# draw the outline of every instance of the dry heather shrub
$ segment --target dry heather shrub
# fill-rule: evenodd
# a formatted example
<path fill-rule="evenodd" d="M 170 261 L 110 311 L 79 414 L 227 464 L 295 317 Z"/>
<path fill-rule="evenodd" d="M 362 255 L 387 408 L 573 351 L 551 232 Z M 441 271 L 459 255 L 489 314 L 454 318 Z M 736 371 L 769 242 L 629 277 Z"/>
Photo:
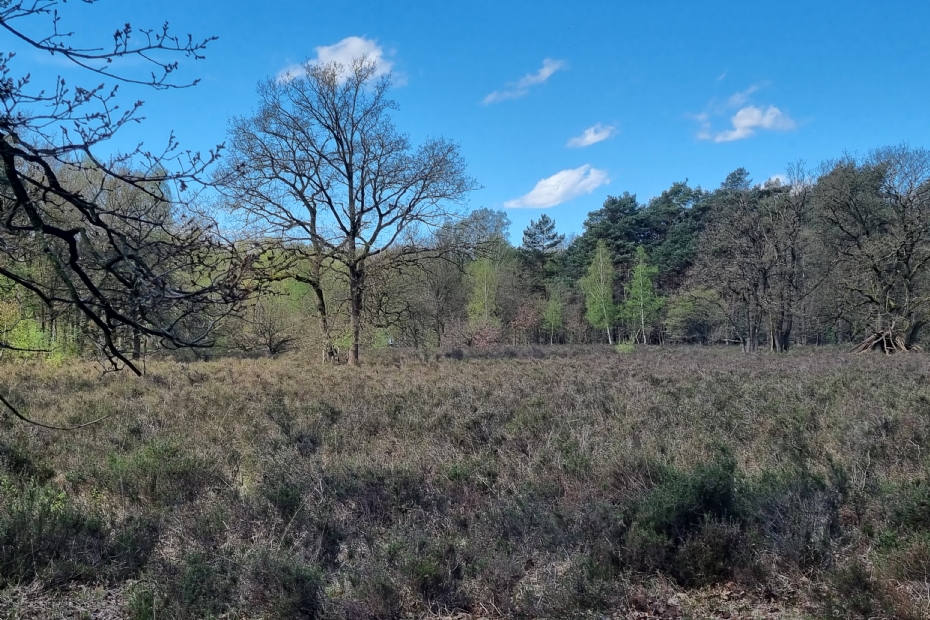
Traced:
<path fill-rule="evenodd" d="M 887 359 L 803 350 L 784 356 L 745 356 L 724 349 L 639 348 L 619 357 L 608 347 L 548 347 L 423 356 L 390 350 L 360 369 L 321 366 L 296 354 L 272 359 L 226 359 L 192 363 L 152 361 L 144 378 L 98 374 L 89 366 L 10 365 L 0 371 L 0 389 L 13 390 L 34 417 L 56 424 L 112 412 L 115 416 L 80 433 L 50 433 L 0 418 L 0 476 L 10 484 L 0 508 L 0 589 L 38 578 L 54 585 L 71 579 L 100 585 L 138 579 L 127 614 L 139 617 L 394 617 L 495 607 L 510 617 L 570 617 L 591 609 L 623 610 L 629 588 L 655 578 L 691 588 L 730 579 L 775 592 L 834 592 L 822 606 L 832 614 L 901 613 L 917 594 L 893 584 L 922 575 L 928 480 L 922 450 L 930 434 L 930 371 L 923 355 Z M 849 599 L 857 584 L 871 589 L 870 600 Z M 850 566 L 860 555 L 868 561 L 865 577 Z"/>

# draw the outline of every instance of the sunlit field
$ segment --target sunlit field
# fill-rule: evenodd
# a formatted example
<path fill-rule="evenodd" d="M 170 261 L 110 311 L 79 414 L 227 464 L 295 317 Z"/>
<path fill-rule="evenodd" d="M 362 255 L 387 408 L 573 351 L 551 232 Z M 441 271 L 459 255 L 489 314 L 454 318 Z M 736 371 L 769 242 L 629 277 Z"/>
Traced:
<path fill-rule="evenodd" d="M 358 369 L 324 366 L 298 356 L 188 363 L 150 361 L 143 379 L 123 373 L 102 376 L 92 365 L 3 365 L 0 388 L 13 393 L 28 414 L 46 423 L 72 424 L 109 413 L 110 419 L 76 432 L 45 431 L 8 416 L 0 423 L 0 609 L 10 618 L 399 618 L 408 616 L 685 618 L 689 617 L 922 618 L 930 613 L 926 584 L 930 574 L 930 499 L 926 443 L 930 433 L 930 365 L 925 354 L 853 355 L 840 349 L 797 350 L 786 356 L 739 354 L 736 349 L 640 347 L 623 355 L 606 346 L 506 349 L 480 354 L 456 349 L 436 356 L 387 349 Z"/>

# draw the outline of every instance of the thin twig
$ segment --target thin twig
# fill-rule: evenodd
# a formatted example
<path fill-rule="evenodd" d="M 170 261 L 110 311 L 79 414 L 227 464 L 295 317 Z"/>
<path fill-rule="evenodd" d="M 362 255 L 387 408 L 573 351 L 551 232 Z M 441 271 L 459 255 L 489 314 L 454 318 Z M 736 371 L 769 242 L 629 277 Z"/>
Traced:
<path fill-rule="evenodd" d="M 19 419 L 33 425 L 51 430 L 72 431 L 98 423 L 112 416 L 114 414 L 109 414 L 100 418 L 71 427 L 61 427 L 45 424 L 28 418 L 21 413 L 0 393 L 0 402 Z"/>

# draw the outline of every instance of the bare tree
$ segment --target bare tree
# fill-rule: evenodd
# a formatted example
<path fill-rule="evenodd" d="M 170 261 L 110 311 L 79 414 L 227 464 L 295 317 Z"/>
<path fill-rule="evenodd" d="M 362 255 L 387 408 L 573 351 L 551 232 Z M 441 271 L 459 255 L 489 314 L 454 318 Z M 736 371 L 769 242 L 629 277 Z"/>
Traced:
<path fill-rule="evenodd" d="M 425 249 L 411 240 L 419 228 L 439 226 L 449 215 L 447 206 L 461 200 L 477 184 L 467 175 L 457 144 L 441 138 L 429 140 L 414 150 L 407 136 L 397 132 L 389 116 L 397 105 L 387 97 L 391 76 L 377 77 L 375 64 L 362 57 L 348 65 L 306 63 L 303 75 L 267 81 L 259 86 L 260 107 L 250 118 L 235 118 L 230 126 L 231 157 L 217 179 L 225 186 L 234 207 L 265 234 L 301 244 L 314 270 L 302 276 L 317 291 L 322 322 L 326 320 L 324 292 L 320 284 L 320 270 L 333 267 L 347 279 L 352 339 L 349 362 L 359 363 L 359 341 L 368 261 L 382 255 L 393 262 L 417 259 Z"/>
<path fill-rule="evenodd" d="M 731 318 L 746 352 L 756 352 L 762 336 L 767 330 L 770 350 L 783 352 L 788 350 L 798 304 L 812 289 L 805 279 L 805 270 L 809 232 L 811 184 L 801 164 L 795 164 L 790 170 L 789 184 L 769 183 L 762 187 L 723 187 L 713 198 L 716 204 L 712 221 L 703 235 L 701 257 L 695 270 L 698 282 L 717 291 L 729 308 Z"/>
<path fill-rule="evenodd" d="M 847 318 L 856 323 L 851 314 L 858 313 L 872 331 L 856 350 L 863 351 L 875 349 L 888 353 L 915 348 L 930 311 L 930 165 L 930 151 L 901 145 L 876 150 L 860 162 L 850 156 L 828 165 L 816 188 L 822 237 L 837 259 L 836 284 L 847 301 Z"/>
<path fill-rule="evenodd" d="M 173 347 L 209 347 L 213 327 L 249 293 L 245 278 L 252 261 L 223 240 L 214 221 L 184 214 L 177 199 L 217 156 L 217 150 L 204 155 L 180 150 L 173 135 L 160 153 L 142 149 L 109 158 L 97 156 L 101 146 L 126 124 L 139 121 L 140 101 L 121 111 L 116 86 L 68 87 L 62 77 L 46 87 L 34 85 L 27 72 L 15 73 L 14 53 L 0 57 L 0 276 L 35 295 L 46 307 L 73 307 L 100 338 L 101 351 L 112 368 L 128 367 L 139 374 L 117 334 L 124 327 Z M 194 85 L 174 80 L 178 56 L 199 59 L 210 40 L 198 41 L 171 36 L 166 23 L 161 29 L 135 32 L 128 23 L 116 31 L 110 48 L 75 44 L 72 33 L 61 31 L 57 0 L 0 3 L 0 28 L 23 44 L 69 61 L 96 82 L 102 78 L 161 90 Z M 140 198 L 130 210 L 113 197 L 127 191 Z M 48 264 L 51 278 L 36 277 L 35 260 Z M 0 400 L 13 414 L 25 419 L 1 394 Z M 142 63 L 118 64 L 113 61 L 132 57 Z M 146 67 L 142 75 L 131 73 L 133 65 Z M 37 21 L 42 35 L 31 34 Z M 127 67 L 128 73 L 117 73 L 116 66 Z M 164 189 L 172 187 L 173 200 Z"/>

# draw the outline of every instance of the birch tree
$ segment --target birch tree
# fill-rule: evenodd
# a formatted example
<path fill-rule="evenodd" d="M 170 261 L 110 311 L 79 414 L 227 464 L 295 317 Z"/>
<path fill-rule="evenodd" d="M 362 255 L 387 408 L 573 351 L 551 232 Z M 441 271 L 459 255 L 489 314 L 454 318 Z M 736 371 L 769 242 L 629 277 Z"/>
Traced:
<path fill-rule="evenodd" d="M 585 295 L 586 320 L 594 327 L 605 330 L 610 344 L 614 345 L 613 334 L 614 323 L 617 312 L 613 299 L 613 290 L 616 273 L 605 241 L 599 239 L 586 275 L 580 283 Z"/>

